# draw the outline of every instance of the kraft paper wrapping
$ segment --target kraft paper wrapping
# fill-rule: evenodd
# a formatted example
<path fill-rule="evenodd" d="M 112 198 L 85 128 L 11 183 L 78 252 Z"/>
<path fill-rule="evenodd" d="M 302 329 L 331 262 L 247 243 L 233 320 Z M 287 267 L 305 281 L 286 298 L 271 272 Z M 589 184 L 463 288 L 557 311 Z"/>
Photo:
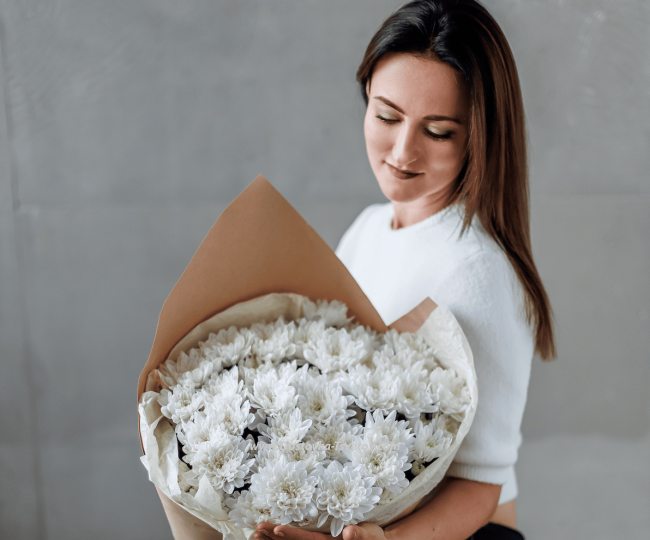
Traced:
<path fill-rule="evenodd" d="M 195 347 L 211 333 L 233 325 L 241 327 L 263 320 L 273 320 L 281 315 L 290 320 L 298 319 L 303 298 L 343 301 L 348 307 L 348 314 L 358 322 L 381 332 L 388 330 L 376 311 L 347 270 L 328 246 L 261 174 L 224 212 L 213 226 L 163 305 L 151 353 L 138 381 L 138 403 L 141 442 L 145 455 L 142 459 L 159 494 L 176 540 L 248 540 L 254 530 L 240 530 L 229 520 L 220 495 L 207 483 L 200 485 L 195 497 L 181 491 L 178 482 L 178 470 L 185 465 L 178 457 L 177 445 L 173 427 L 161 413 L 153 392 L 159 389 L 157 381 L 148 375 L 168 358 L 176 358 L 180 351 Z M 433 347 L 436 357 L 444 367 L 453 369 L 466 380 L 470 390 L 471 402 L 452 446 L 387 505 L 379 505 L 368 514 L 366 521 L 385 525 L 409 513 L 442 479 L 471 424 L 476 408 L 478 396 L 472 354 L 464 334 L 452 314 L 429 299 L 424 299 L 422 303 L 390 326 L 398 330 L 419 333 Z M 307 528 L 329 533 L 329 520 L 319 529 Z"/>

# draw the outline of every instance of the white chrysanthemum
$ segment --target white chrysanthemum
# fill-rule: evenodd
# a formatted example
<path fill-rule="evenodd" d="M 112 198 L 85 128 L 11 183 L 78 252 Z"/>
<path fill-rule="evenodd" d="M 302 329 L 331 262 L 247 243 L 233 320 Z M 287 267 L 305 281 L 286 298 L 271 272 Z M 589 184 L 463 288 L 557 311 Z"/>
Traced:
<path fill-rule="evenodd" d="M 325 448 L 322 444 L 299 442 L 295 443 L 287 442 L 275 442 L 270 445 L 263 448 L 265 454 L 261 456 L 256 456 L 257 470 L 267 464 L 276 462 L 283 456 L 288 462 L 293 463 L 301 462 L 305 464 L 307 472 L 311 472 L 321 467 L 326 458 L 326 453 Z"/>
<path fill-rule="evenodd" d="M 204 399 L 203 394 L 197 393 L 194 387 L 177 385 L 173 387 L 173 392 L 167 389 L 163 389 L 157 399 L 161 407 L 162 414 L 176 424 L 189 421 L 193 414 L 204 408 Z"/>
<path fill-rule="evenodd" d="M 289 384 L 293 384 L 295 378 L 299 376 L 300 373 L 297 367 L 297 360 L 292 360 L 294 361 L 280 363 L 276 368 L 279 378 L 286 380 Z"/>
<path fill-rule="evenodd" d="M 288 379 L 279 377 L 276 369 L 272 369 L 266 372 L 258 374 L 253 383 L 253 388 L 252 393 L 249 393 L 252 404 L 262 410 L 264 415 L 274 417 L 286 412 L 292 411 L 296 407 L 297 401 L 296 391 Z"/>
<path fill-rule="evenodd" d="M 396 357 L 393 361 L 406 369 L 411 365 L 422 360 L 425 369 L 429 372 L 440 365 L 434 356 L 433 349 L 426 341 L 423 337 L 412 333 L 399 333 L 392 329 L 382 335 L 382 343 L 386 344 L 394 353 Z"/>
<path fill-rule="evenodd" d="M 212 360 L 207 360 L 203 359 L 195 369 L 186 371 L 178 376 L 178 384 L 180 385 L 197 388 L 201 388 L 211 376 L 214 370 L 218 372 L 221 367 L 217 362 L 216 366 Z M 213 369 L 217 366 L 217 370 Z"/>
<path fill-rule="evenodd" d="M 440 411 L 453 417 L 461 422 L 468 407 L 470 402 L 470 395 L 469 388 L 461 377 L 457 376 L 454 370 L 440 368 L 438 367 L 431 372 L 429 379 L 431 391 L 437 392 L 439 402 L 438 404 Z"/>
<path fill-rule="evenodd" d="M 372 438 L 376 435 L 383 435 L 387 436 L 389 441 L 404 444 L 409 452 L 412 450 L 414 442 L 414 435 L 407 421 L 396 421 L 396 411 L 393 411 L 384 418 L 384 416 L 381 411 L 375 411 L 373 414 L 367 413 L 365 427 L 363 433 L 364 437 L 368 437 Z"/>
<path fill-rule="evenodd" d="M 362 339 L 352 339 L 350 335 L 346 329 L 335 330 L 331 328 L 325 331 L 321 338 L 311 342 L 303 347 L 303 355 L 305 359 L 319 368 L 322 372 L 326 373 L 334 371 L 343 371 L 347 370 L 352 366 L 356 365 L 363 361 L 369 353 L 365 348 L 366 345 Z"/>
<path fill-rule="evenodd" d="M 310 419 L 302 421 L 302 414 L 300 408 L 296 408 L 292 411 L 283 413 L 274 418 L 268 418 L 268 425 L 264 424 L 258 424 L 257 429 L 260 434 L 259 441 L 266 444 L 276 443 L 296 443 L 300 441 L 304 438 L 312 424 Z"/>
<path fill-rule="evenodd" d="M 211 403 L 206 404 L 206 412 L 210 411 L 213 421 L 223 429 L 232 435 L 241 437 L 245 429 L 253 423 L 255 419 L 255 415 L 251 413 L 251 407 L 250 402 L 239 395 L 227 397 L 216 396 Z"/>
<path fill-rule="evenodd" d="M 342 327 L 349 323 L 352 319 L 347 317 L 347 307 L 344 303 L 335 300 L 330 302 L 324 300 L 320 300 L 313 302 L 309 300 L 305 300 L 302 306 L 303 316 L 309 320 L 319 320 L 324 322 L 327 327 L 335 326 Z"/>
<path fill-rule="evenodd" d="M 351 368 L 347 374 L 343 373 L 339 378 L 345 390 L 354 396 L 356 405 L 365 410 L 377 410 L 388 411 L 393 409 L 396 403 L 398 386 L 397 374 L 394 370 L 376 369 L 371 369 L 362 365 Z"/>
<path fill-rule="evenodd" d="M 269 463 L 252 476 L 250 490 L 254 495 L 253 504 L 259 507 L 270 508 L 271 516 L 284 525 L 296 521 L 301 521 L 308 517 L 315 517 L 318 511 L 314 502 L 314 496 L 321 469 L 308 473 L 306 464 L 302 462 L 291 463 L 283 455 L 276 463 Z"/>
<path fill-rule="evenodd" d="M 424 378 L 426 379 L 429 372 L 424 368 L 425 362 L 425 356 L 418 352 L 410 349 L 407 349 L 396 352 L 391 359 L 392 364 L 399 367 L 403 371 L 409 371 L 413 369 L 424 369 Z"/>
<path fill-rule="evenodd" d="M 411 428 L 414 429 L 416 423 L 419 421 L 425 426 L 432 423 L 438 428 L 452 437 L 456 435 L 461 424 L 461 422 L 450 416 L 439 411 L 436 413 L 421 413 L 418 419 L 417 417 L 407 419 Z"/>
<path fill-rule="evenodd" d="M 369 327 L 355 326 L 348 329 L 349 334 L 351 339 L 355 341 L 363 343 L 363 348 L 366 352 L 366 355 L 360 359 L 360 363 L 371 367 L 373 354 L 381 348 L 381 342 L 377 333 Z"/>
<path fill-rule="evenodd" d="M 196 453 L 196 449 L 205 442 L 212 440 L 222 440 L 225 434 L 225 431 L 215 418 L 215 410 L 207 407 L 204 411 L 196 413 L 190 421 L 183 422 L 176 427 L 176 435 L 182 446 L 183 451 L 186 455 L 182 459 L 189 463 L 194 459 Z"/>
<path fill-rule="evenodd" d="M 158 368 L 160 379 L 165 389 L 170 389 L 177 384 L 180 376 L 184 373 L 198 368 L 200 363 L 203 359 L 200 354 L 196 349 L 192 349 L 189 354 L 181 352 L 177 360 L 173 360 L 169 359 Z"/>
<path fill-rule="evenodd" d="M 296 370 L 295 374 L 293 375 L 291 384 L 300 392 L 300 388 L 304 381 L 308 381 L 323 376 L 318 368 L 310 364 L 306 363 Z"/>
<path fill-rule="evenodd" d="M 214 350 L 210 349 L 201 349 L 201 354 L 204 360 L 212 362 L 213 366 L 212 374 L 219 374 L 223 370 L 224 366 L 224 358 L 220 357 Z M 202 343 L 199 343 L 200 348 Z"/>
<path fill-rule="evenodd" d="M 226 505 L 230 508 L 229 517 L 238 527 L 243 528 L 255 529 L 258 523 L 264 522 L 273 523 L 280 523 L 271 516 L 270 507 L 255 506 L 254 501 L 255 495 L 247 490 L 240 492 L 235 492 L 234 496 L 226 500 Z"/>
<path fill-rule="evenodd" d="M 254 335 L 256 340 L 266 341 L 288 330 L 288 327 L 292 326 L 291 322 L 287 323 L 282 315 L 278 319 L 272 322 L 256 322 L 251 325 L 249 331 Z"/>
<path fill-rule="evenodd" d="M 347 463 L 343 465 L 333 460 L 323 472 L 316 493 L 317 508 L 323 511 L 319 517 L 317 525 L 322 526 L 331 515 L 332 519 L 330 530 L 333 537 L 337 537 L 341 533 L 344 526 L 362 521 L 368 512 L 372 510 L 379 500 L 382 489 L 378 487 L 372 487 L 376 479 L 364 476 L 364 468 Z"/>
<path fill-rule="evenodd" d="M 273 443 L 269 444 L 262 442 L 258 442 L 255 446 L 256 450 L 255 455 L 255 461 L 251 468 L 251 473 L 258 473 L 266 466 L 277 462 L 283 454 L 283 450 L 287 448 L 289 443 Z M 285 456 L 286 461 L 296 461 Z"/>
<path fill-rule="evenodd" d="M 196 488 L 202 475 L 207 477 L 213 487 L 218 490 L 222 489 L 225 493 L 231 494 L 235 488 L 243 487 L 248 478 L 250 469 L 255 459 L 249 459 L 248 449 L 251 441 L 243 440 L 239 437 L 234 437 L 224 432 L 221 437 L 212 439 L 199 445 L 196 449 L 194 457 L 190 463 L 192 470 L 185 475 L 186 480 Z"/>
<path fill-rule="evenodd" d="M 433 350 L 423 337 L 413 333 L 403 332 L 405 333 L 400 333 L 393 329 L 391 329 L 382 335 L 382 341 L 391 346 L 396 353 L 402 350 L 409 349 L 424 355 L 433 355 Z"/>
<path fill-rule="evenodd" d="M 295 358 L 304 358 L 304 350 L 310 342 L 314 342 L 321 337 L 322 337 L 325 331 L 325 322 L 320 320 L 316 321 L 311 321 L 301 317 L 294 325 L 293 334 L 293 342 L 296 347 Z"/>
<path fill-rule="evenodd" d="M 336 423 L 354 415 L 354 411 L 347 409 L 353 402 L 353 396 L 343 395 L 343 389 L 337 381 L 328 381 L 326 377 L 322 376 L 314 378 L 307 376 L 301 379 L 299 385 L 298 405 L 305 419 L 310 419 L 315 423 L 325 424 Z"/>
<path fill-rule="evenodd" d="M 296 352 L 296 346 L 293 341 L 294 325 L 287 325 L 283 323 L 282 325 L 259 325 L 253 329 L 258 333 L 258 339 L 254 340 L 251 349 L 251 354 L 260 361 L 277 364 L 285 358 L 293 357 Z"/>
<path fill-rule="evenodd" d="M 249 392 L 252 392 L 253 384 L 255 380 L 261 373 L 265 373 L 276 369 L 272 362 L 259 362 L 256 357 L 249 357 L 236 364 L 239 372 L 239 377 L 243 382 L 244 389 Z"/>
<path fill-rule="evenodd" d="M 369 363 L 365 364 L 367 367 L 373 370 L 387 371 L 392 371 L 396 373 L 403 370 L 403 366 L 396 365 L 395 360 L 395 352 L 388 346 L 383 344 L 379 349 L 375 350 Z"/>
<path fill-rule="evenodd" d="M 216 333 L 211 333 L 206 341 L 199 344 L 205 356 L 209 358 L 220 358 L 224 367 L 229 367 L 233 365 L 250 354 L 252 342 L 255 336 L 254 333 L 247 329 L 238 330 L 234 325 L 227 329 L 223 329 Z"/>
<path fill-rule="evenodd" d="M 387 489 L 396 494 L 401 492 L 409 484 L 403 472 L 410 468 L 407 449 L 404 444 L 390 442 L 387 436 L 376 435 L 357 439 L 350 449 L 345 449 L 346 456 L 354 465 L 363 465 L 366 470 L 366 475 L 374 477 L 376 481 L 375 486 Z"/>
<path fill-rule="evenodd" d="M 253 323 L 250 327 L 250 331 L 254 333 L 257 338 L 264 340 L 271 338 L 277 330 L 283 329 L 287 324 L 287 323 L 282 315 L 278 319 L 270 323 L 264 321 L 260 322 Z"/>
<path fill-rule="evenodd" d="M 397 387 L 397 396 L 395 409 L 399 412 L 410 418 L 417 417 L 423 412 L 427 412 L 431 413 L 435 412 L 439 409 L 435 404 L 437 396 L 427 383 L 426 377 L 427 373 L 420 363 L 411 368 L 411 370 L 402 372 L 399 375 Z"/>
<path fill-rule="evenodd" d="M 415 434 L 415 443 L 410 458 L 413 460 L 421 460 L 425 462 L 429 462 L 441 456 L 443 452 L 449 448 L 452 442 L 452 437 L 448 434 L 440 429 L 436 429 L 436 425 L 433 423 L 423 426 L 422 422 L 417 421 L 414 428 Z"/>
<path fill-rule="evenodd" d="M 218 374 L 214 372 L 208 381 L 207 380 L 202 389 L 207 395 L 227 399 L 231 399 L 244 394 L 244 382 L 239 380 L 239 372 L 236 366 L 228 370 L 225 370 Z"/>
<path fill-rule="evenodd" d="M 326 455 L 325 464 L 332 460 L 336 460 L 340 462 L 344 462 L 348 460 L 343 451 L 343 447 L 351 445 L 358 437 L 362 433 L 363 427 L 358 424 L 352 425 L 347 421 L 342 421 L 337 423 L 326 425 L 318 424 L 310 429 L 305 439 L 305 442 L 320 445 L 325 448 Z"/>

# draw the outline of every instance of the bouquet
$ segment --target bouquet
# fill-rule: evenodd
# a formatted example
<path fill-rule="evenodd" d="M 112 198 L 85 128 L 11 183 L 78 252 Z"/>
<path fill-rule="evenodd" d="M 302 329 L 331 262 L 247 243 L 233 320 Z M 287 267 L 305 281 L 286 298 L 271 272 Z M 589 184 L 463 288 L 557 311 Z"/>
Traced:
<path fill-rule="evenodd" d="M 220 532 L 226 540 L 249 538 L 258 523 L 264 521 L 330 532 L 336 537 L 347 524 L 369 521 L 383 525 L 407 512 L 440 481 L 470 425 L 476 405 L 476 386 L 469 347 L 453 316 L 428 300 L 388 329 L 373 319 L 377 315 L 364 304 L 353 286 L 346 296 L 344 279 L 337 296 L 357 305 L 356 313 L 340 300 L 317 300 L 295 293 L 270 293 L 236 303 L 204 320 L 185 333 L 156 368 L 143 370 L 147 382 L 139 400 L 140 430 L 145 455 L 142 460 L 161 496 L 176 538 L 197 538 L 210 530 Z M 258 179 L 234 204 L 254 189 L 279 196 L 263 179 Z M 199 518 L 203 534 L 189 526 Z M 375 324 L 363 325 L 354 319 L 364 317 Z M 321 250 L 332 264 L 333 253 Z M 207 237 L 194 259 L 206 246 Z M 294 237 L 304 225 L 293 230 Z"/>

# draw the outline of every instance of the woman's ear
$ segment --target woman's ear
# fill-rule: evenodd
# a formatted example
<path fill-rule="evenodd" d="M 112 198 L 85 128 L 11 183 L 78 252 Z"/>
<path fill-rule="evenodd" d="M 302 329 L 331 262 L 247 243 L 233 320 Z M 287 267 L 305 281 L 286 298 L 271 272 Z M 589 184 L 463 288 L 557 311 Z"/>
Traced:
<path fill-rule="evenodd" d="M 366 95 L 369 96 L 370 94 L 370 83 L 371 79 L 369 77 L 368 80 L 367 79 L 365 88 L 366 92 Z"/>

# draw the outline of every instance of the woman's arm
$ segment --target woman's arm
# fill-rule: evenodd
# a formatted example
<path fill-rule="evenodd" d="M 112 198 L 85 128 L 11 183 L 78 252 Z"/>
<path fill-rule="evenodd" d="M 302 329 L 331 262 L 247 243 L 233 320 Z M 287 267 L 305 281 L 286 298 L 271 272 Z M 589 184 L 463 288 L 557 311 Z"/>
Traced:
<path fill-rule="evenodd" d="M 466 540 L 480 528 L 487 523 L 497 507 L 501 486 L 457 478 L 448 477 L 443 480 L 443 484 L 436 496 L 419 510 L 384 528 L 386 540 Z"/>

